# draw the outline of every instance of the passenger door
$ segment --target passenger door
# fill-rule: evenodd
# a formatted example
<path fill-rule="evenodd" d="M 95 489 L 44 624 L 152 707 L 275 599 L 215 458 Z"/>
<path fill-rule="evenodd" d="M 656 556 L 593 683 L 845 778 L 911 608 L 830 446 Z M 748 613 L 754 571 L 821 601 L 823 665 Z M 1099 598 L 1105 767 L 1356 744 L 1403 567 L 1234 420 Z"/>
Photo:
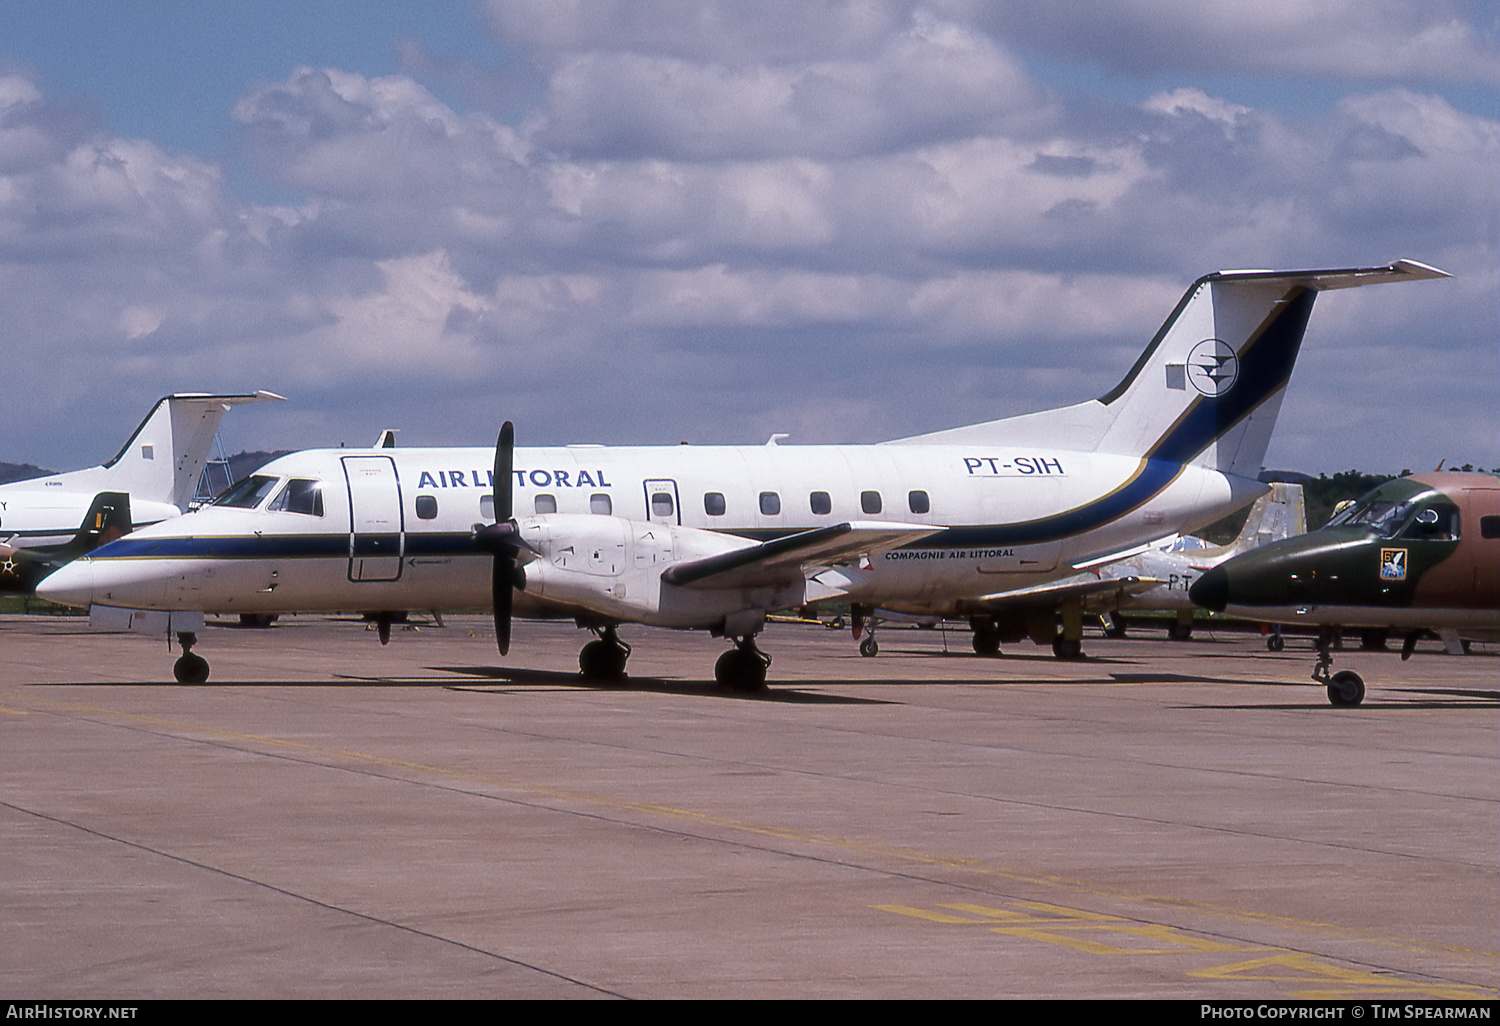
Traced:
<path fill-rule="evenodd" d="M 350 502 L 350 531 L 348 579 L 353 582 L 395 581 L 401 577 L 404 552 L 404 523 L 399 481 L 394 459 L 387 456 L 351 456 L 342 458 Z"/>

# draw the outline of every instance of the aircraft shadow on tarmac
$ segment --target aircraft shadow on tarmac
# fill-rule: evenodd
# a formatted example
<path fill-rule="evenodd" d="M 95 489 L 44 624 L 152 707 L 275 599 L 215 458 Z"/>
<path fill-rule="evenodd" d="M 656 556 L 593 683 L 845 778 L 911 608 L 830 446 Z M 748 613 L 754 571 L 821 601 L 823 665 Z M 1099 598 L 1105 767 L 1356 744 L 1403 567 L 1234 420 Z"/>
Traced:
<path fill-rule="evenodd" d="M 796 704 L 900 704 L 885 700 L 807 692 L 798 688 L 851 684 L 846 680 L 814 680 L 800 679 L 783 683 L 772 682 L 773 686 L 760 691 L 742 692 L 725 688 L 710 680 L 670 679 L 645 676 L 631 676 L 619 681 L 605 682 L 585 680 L 579 673 L 489 666 L 441 666 L 426 668 L 523 685 L 540 685 L 581 690 L 610 691 L 632 691 Z M 450 683 L 449 689 L 475 691 L 479 688 Z M 859 681 L 863 684 L 898 683 L 918 683 L 914 681 Z"/>
<path fill-rule="evenodd" d="M 1494 710 L 1500 702 L 1500 691 L 1472 689 L 1399 687 L 1382 687 L 1383 692 L 1399 695 L 1428 695 L 1445 697 L 1422 700 L 1373 700 L 1373 692 L 1358 706 L 1358 711 L 1374 711 L 1379 712 L 1481 709 Z M 1220 705 L 1195 704 L 1176 706 L 1181 709 L 1202 709 L 1207 708 L 1251 711 L 1255 710 L 1298 711 L 1313 709 L 1334 714 L 1355 710 L 1336 710 L 1321 699 L 1323 688 L 1309 684 L 1312 695 L 1306 703 L 1283 703 Z M 1242 681 L 1236 683 L 1275 686 L 1290 686 L 1287 681 L 1270 681 L 1252 682 Z"/>
<path fill-rule="evenodd" d="M 882 659 L 907 657 L 951 659 L 992 662 L 1001 664 L 1034 662 L 1044 664 L 1054 664 L 1058 662 L 1057 657 L 1049 651 L 1039 648 L 1034 651 L 1002 651 L 991 654 L 978 654 L 955 647 L 950 650 L 916 649 L 901 649 L 882 646 L 880 655 Z M 1141 659 L 1100 656 L 1087 653 L 1069 662 L 1085 665 L 1105 665 L 1112 664 L 1131 665 L 1140 663 Z"/>

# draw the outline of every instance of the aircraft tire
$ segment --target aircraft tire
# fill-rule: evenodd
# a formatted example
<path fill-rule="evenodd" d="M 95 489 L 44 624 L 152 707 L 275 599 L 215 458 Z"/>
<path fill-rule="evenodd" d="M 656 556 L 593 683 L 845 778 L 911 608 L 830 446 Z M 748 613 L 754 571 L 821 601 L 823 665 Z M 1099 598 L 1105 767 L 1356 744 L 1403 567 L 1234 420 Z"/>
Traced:
<path fill-rule="evenodd" d="M 1061 660 L 1077 660 L 1083 658 L 1083 654 L 1080 641 L 1068 639 L 1060 636 L 1054 639 L 1052 647 L 1055 657 Z"/>
<path fill-rule="evenodd" d="M 1361 677 L 1352 671 L 1345 670 L 1334 674 L 1327 687 L 1329 702 L 1336 707 L 1353 707 L 1361 704 L 1365 694 L 1365 687 Z"/>
<path fill-rule="evenodd" d="M 191 653 L 187 653 L 180 657 L 174 664 L 173 670 L 175 679 L 180 683 L 196 685 L 205 683 L 209 677 L 209 663 L 202 657 Z"/>
<path fill-rule="evenodd" d="M 1193 629 L 1191 625 L 1187 625 L 1176 623 L 1172 623 L 1168 629 L 1168 636 L 1170 640 L 1179 641 L 1186 641 L 1191 639 Z"/>
<path fill-rule="evenodd" d="M 979 655 L 993 655 L 998 654 L 1000 647 L 1000 639 L 994 632 L 986 631 L 976 631 L 973 636 L 972 643 L 975 653 Z"/>
<path fill-rule="evenodd" d="M 718 683 L 732 691 L 741 692 L 755 692 L 765 689 L 766 673 L 766 664 L 758 652 L 745 650 L 737 647 L 727 651 L 720 656 L 715 665 L 715 678 Z"/>
<path fill-rule="evenodd" d="M 859 652 L 862 657 L 873 657 L 877 655 L 879 650 L 879 646 L 874 637 L 867 637 L 859 643 Z"/>
<path fill-rule="evenodd" d="M 599 681 L 619 681 L 624 679 L 627 654 L 624 650 L 603 640 L 595 640 L 585 645 L 580 652 L 579 661 L 581 674 L 585 679 Z"/>
<path fill-rule="evenodd" d="M 1274 652 L 1279 652 L 1283 650 L 1285 645 L 1284 638 L 1278 635 L 1272 635 L 1267 638 L 1266 645 L 1268 650 Z"/>

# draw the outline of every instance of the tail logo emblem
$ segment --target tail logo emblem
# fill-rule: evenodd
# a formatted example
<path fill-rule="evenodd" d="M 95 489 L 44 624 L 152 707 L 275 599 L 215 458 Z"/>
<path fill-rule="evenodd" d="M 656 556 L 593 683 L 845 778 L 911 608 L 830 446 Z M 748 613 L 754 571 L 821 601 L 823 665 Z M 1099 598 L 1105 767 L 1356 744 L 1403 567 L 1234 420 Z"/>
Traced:
<path fill-rule="evenodd" d="M 1223 396 L 1232 388 L 1238 378 L 1239 362 L 1232 346 L 1220 339 L 1210 338 L 1199 342 L 1190 352 L 1186 362 L 1188 379 L 1201 394 L 1211 397 Z"/>

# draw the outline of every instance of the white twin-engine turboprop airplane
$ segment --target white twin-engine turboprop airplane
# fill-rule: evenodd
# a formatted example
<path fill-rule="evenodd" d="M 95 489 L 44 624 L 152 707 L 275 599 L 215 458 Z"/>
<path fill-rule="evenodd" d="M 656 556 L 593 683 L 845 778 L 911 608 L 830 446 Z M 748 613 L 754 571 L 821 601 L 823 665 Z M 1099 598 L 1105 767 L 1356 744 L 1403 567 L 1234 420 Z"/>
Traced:
<path fill-rule="evenodd" d="M 872 445 L 516 448 L 507 422 L 494 449 L 309 450 L 281 457 L 192 515 L 136 532 L 62 568 L 42 583 L 38 594 L 64 604 L 253 613 L 356 611 L 372 613 L 386 641 L 391 620 L 402 611 L 493 605 L 500 653 L 508 652 L 511 617 L 569 617 L 599 634 L 579 655 L 585 677 L 621 678 L 629 651 L 614 632 L 622 622 L 704 630 L 736 641 L 714 668 L 719 682 L 741 690 L 763 687 L 769 659 L 753 643 L 769 611 L 821 603 L 985 620 L 991 598 L 1210 523 L 1268 490 L 1256 477 L 1318 291 L 1448 276 L 1423 264 L 1400 260 L 1390 266 L 1294 272 L 1238 271 L 1206 275 L 1192 286 L 1122 381 L 1102 397 L 1065 408 Z M 179 681 L 203 681 L 209 672 L 191 633 L 178 633 L 185 652 L 175 667 Z"/>

